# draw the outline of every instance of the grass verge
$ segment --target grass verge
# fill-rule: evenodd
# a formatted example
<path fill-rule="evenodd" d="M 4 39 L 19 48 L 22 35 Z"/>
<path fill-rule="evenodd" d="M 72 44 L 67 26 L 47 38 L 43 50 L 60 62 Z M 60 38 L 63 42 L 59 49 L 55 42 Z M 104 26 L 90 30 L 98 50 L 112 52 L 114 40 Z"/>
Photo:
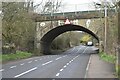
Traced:
<path fill-rule="evenodd" d="M 17 51 L 16 54 L 3 54 L 5 55 L 0 54 L 0 62 L 5 62 L 15 60 L 23 59 L 28 58 L 32 56 L 32 54 L 27 52 Z"/>
<path fill-rule="evenodd" d="M 108 62 L 113 63 L 117 62 L 116 61 L 116 57 L 113 55 L 109 55 L 103 52 L 101 52 L 100 55 L 101 59 Z"/>
<path fill-rule="evenodd" d="M 116 74 L 119 79 L 120 79 L 120 65 L 116 64 Z"/>

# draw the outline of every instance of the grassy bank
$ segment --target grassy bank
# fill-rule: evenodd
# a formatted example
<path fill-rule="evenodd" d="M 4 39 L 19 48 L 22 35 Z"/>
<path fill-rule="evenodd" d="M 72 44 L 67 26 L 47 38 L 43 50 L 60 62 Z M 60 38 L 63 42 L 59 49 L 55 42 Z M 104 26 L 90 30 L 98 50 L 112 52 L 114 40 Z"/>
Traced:
<path fill-rule="evenodd" d="M 5 55 L 0 54 L 0 62 L 5 62 L 15 60 L 23 59 L 28 58 L 32 56 L 32 54 L 27 52 L 17 51 L 16 54 L 3 54 Z"/>
<path fill-rule="evenodd" d="M 113 63 L 117 62 L 116 61 L 116 57 L 114 55 L 110 55 L 103 52 L 101 52 L 100 55 L 101 59 L 108 62 Z"/>

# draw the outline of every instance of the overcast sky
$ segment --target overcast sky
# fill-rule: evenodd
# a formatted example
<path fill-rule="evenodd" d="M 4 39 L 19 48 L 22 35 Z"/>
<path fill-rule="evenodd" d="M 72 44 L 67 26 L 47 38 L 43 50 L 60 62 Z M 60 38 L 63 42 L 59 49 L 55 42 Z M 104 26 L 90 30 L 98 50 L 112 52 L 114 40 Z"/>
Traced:
<path fill-rule="evenodd" d="M 98 2 L 100 0 L 62 0 L 63 3 L 72 4 L 79 4 L 90 3 L 94 1 L 94 2 Z M 37 3 L 43 1 L 41 0 L 35 0 L 33 1 Z M 45 1 L 47 0 L 43 0 Z"/>
<path fill-rule="evenodd" d="M 62 0 L 62 4 L 65 6 L 61 7 L 60 12 L 88 11 L 88 10 L 94 10 L 95 9 L 93 5 L 93 2 L 96 2 L 99 3 L 99 1 L 102 1 L 102 0 Z M 37 4 L 40 3 L 42 0 L 34 0 L 35 4 Z M 40 8 L 37 9 L 38 12 L 40 11 Z M 43 0 L 44 2 L 48 0 Z M 106 1 L 110 1 L 110 0 L 106 0 Z M 58 0 L 58 1 L 61 1 L 61 0 Z M 104 2 L 105 0 L 103 0 Z M 57 1 L 57 0 L 56 1 Z"/>
<path fill-rule="evenodd" d="M 62 5 L 63 4 L 64 4 L 63 8 L 62 6 L 60 12 L 67 12 L 80 11 L 93 10 L 94 7 L 92 5 L 93 2 L 97 2 L 100 0 L 62 0 Z M 38 0 L 34 0 L 35 4 L 37 4 L 41 2 L 42 0 Z M 38 7 L 37 11 L 40 11 Z M 43 0 L 43 1 L 47 1 L 45 0 Z M 60 0 L 60 1 L 61 1 L 61 0 Z"/>

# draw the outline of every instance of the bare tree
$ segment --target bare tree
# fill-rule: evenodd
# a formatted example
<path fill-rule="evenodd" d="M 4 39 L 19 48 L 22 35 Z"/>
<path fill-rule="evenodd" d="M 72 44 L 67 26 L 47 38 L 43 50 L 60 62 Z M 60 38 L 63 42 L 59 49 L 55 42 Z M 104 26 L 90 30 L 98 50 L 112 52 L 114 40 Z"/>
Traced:
<path fill-rule="evenodd" d="M 58 12 L 60 7 L 61 7 L 62 3 L 62 0 L 58 1 L 60 0 L 45 0 L 47 1 L 43 0 L 45 1 L 42 0 L 40 3 L 35 5 L 34 8 L 40 9 L 39 10 L 39 12 L 43 14 L 47 14 L 51 13 Z"/>
<path fill-rule="evenodd" d="M 105 7 L 105 6 L 109 9 L 117 9 L 117 4 L 119 0 L 106 0 L 108 1 L 102 0 L 97 1 L 100 3 L 93 2 L 93 6 L 94 5 L 96 9 L 104 9 Z"/>

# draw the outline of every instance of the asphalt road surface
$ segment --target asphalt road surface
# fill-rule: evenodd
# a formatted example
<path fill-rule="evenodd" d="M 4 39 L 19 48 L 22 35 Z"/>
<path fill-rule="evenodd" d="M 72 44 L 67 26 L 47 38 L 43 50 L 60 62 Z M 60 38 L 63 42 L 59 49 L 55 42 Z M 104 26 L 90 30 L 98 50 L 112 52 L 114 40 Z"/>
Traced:
<path fill-rule="evenodd" d="M 1 68 L 0 72 L 2 72 L 2 78 L 85 78 L 86 74 L 86 71 L 88 64 L 90 56 L 90 54 L 91 46 L 84 46 L 80 45 L 82 46 L 77 46 L 68 50 L 62 54 L 60 55 L 48 55 L 44 56 L 36 57 L 31 58 L 18 61 L 10 62 L 2 65 L 2 70 Z"/>

